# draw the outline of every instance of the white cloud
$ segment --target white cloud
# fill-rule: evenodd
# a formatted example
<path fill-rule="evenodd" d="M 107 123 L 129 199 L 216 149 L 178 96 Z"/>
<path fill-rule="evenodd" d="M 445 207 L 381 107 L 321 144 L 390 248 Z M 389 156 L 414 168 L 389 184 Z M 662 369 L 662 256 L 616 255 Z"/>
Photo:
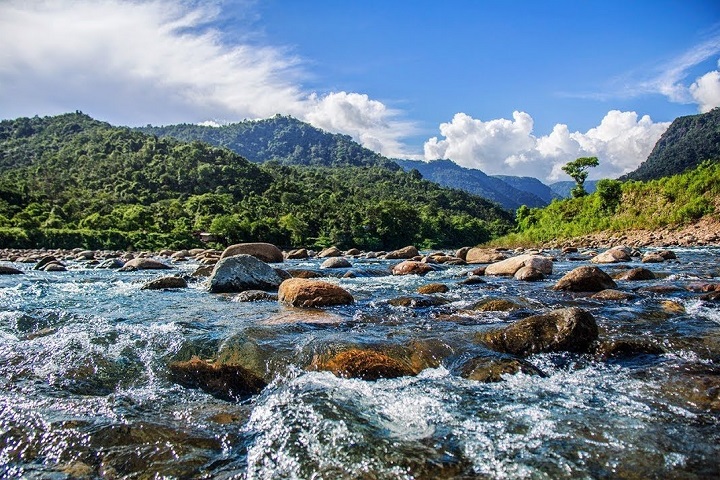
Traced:
<path fill-rule="evenodd" d="M 532 176 L 551 181 L 565 179 L 561 166 L 581 156 L 597 156 L 601 164 L 590 173 L 590 178 L 616 177 L 632 170 L 645 160 L 661 135 L 669 127 L 669 122 L 653 122 L 647 114 L 639 119 L 637 113 L 612 110 L 604 117 L 598 126 L 584 132 L 570 132 L 566 125 L 557 124 L 549 135 L 538 137 L 532 134 L 533 120 L 529 114 L 522 112 L 513 112 L 513 120 L 500 119 L 484 122 L 473 118 L 463 113 L 456 114 L 451 122 L 441 124 L 440 129 L 444 139 L 432 138 L 425 143 L 425 160 L 446 158 L 466 167 L 479 169 L 489 174 Z"/>
<path fill-rule="evenodd" d="M 98 118 L 118 124 L 135 125 L 206 121 L 212 119 L 266 118 L 278 113 L 290 114 L 331 131 L 349 134 L 368 147 L 389 155 L 402 155 L 401 137 L 411 132 L 411 124 L 397 120 L 399 113 L 362 94 L 339 92 L 320 96 L 302 89 L 301 82 L 304 74 L 301 61 L 284 48 L 228 42 L 212 25 L 221 13 L 216 2 L 180 2 L 169 0 L 126 1 L 118 0 L 59 0 L 49 1 L 2 0 L 0 4 L 0 112 L 8 117 L 54 114 L 80 109 Z"/>
<path fill-rule="evenodd" d="M 699 110 L 704 113 L 709 111 L 716 107 L 720 107 L 720 71 L 716 70 L 707 73 L 699 78 L 691 85 L 690 90 L 691 95 L 699 105 Z"/>

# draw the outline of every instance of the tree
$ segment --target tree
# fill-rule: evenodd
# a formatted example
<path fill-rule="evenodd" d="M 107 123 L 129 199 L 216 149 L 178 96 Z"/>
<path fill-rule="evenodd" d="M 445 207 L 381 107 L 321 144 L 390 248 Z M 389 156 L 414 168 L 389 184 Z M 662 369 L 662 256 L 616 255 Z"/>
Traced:
<path fill-rule="evenodd" d="M 598 182 L 596 186 L 596 194 L 600 200 L 600 209 L 607 214 L 614 214 L 621 201 L 622 193 L 622 184 L 620 181 L 609 179 L 603 179 Z"/>
<path fill-rule="evenodd" d="M 589 168 L 598 166 L 599 162 L 597 157 L 581 157 L 568 163 L 561 169 L 576 181 L 576 186 L 571 191 L 571 197 L 576 198 L 586 196 L 587 192 L 584 188 L 584 183 L 587 178 Z"/>

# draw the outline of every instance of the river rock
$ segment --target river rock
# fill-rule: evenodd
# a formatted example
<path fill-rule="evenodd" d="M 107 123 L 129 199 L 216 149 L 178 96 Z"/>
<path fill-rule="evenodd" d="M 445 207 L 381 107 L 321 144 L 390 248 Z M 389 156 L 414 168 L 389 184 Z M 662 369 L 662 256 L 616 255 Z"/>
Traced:
<path fill-rule="evenodd" d="M 346 259 L 342 257 L 331 257 L 324 261 L 320 266 L 320 268 L 330 269 L 337 268 L 351 268 L 352 264 Z"/>
<path fill-rule="evenodd" d="M 544 279 L 545 275 L 540 271 L 533 267 L 529 266 L 523 266 L 515 273 L 514 278 L 520 281 L 538 281 Z"/>
<path fill-rule="evenodd" d="M 605 289 L 593 294 L 590 298 L 598 300 L 603 300 L 616 301 L 632 299 L 636 296 L 633 294 L 613 289 Z"/>
<path fill-rule="evenodd" d="M 628 262 L 632 260 L 631 255 L 631 251 L 626 247 L 614 247 L 594 257 L 590 261 L 593 263 L 609 263 Z"/>
<path fill-rule="evenodd" d="M 422 294 L 426 294 L 445 293 L 449 291 L 449 289 L 447 285 L 440 283 L 431 283 L 426 285 L 421 286 L 417 289 L 418 293 Z"/>
<path fill-rule="evenodd" d="M 362 255 L 362 251 L 356 248 L 352 248 L 348 250 L 345 253 L 346 256 L 357 256 Z"/>
<path fill-rule="evenodd" d="M 212 273 L 214 269 L 214 265 L 201 265 L 195 269 L 191 275 L 193 277 L 209 277 Z"/>
<path fill-rule="evenodd" d="M 523 306 L 515 302 L 505 299 L 493 298 L 490 298 L 479 301 L 470 308 L 475 311 L 492 312 L 504 312 L 522 309 Z"/>
<path fill-rule="evenodd" d="M 488 265 L 485 270 L 485 275 L 491 275 L 512 276 L 523 267 L 531 267 L 543 274 L 548 275 L 552 273 L 553 263 L 550 258 L 539 255 L 521 255 L 509 258 L 505 260 Z"/>
<path fill-rule="evenodd" d="M 579 292 L 597 292 L 607 289 L 616 289 L 617 285 L 613 279 L 606 273 L 599 268 L 594 266 L 581 266 L 567 273 L 558 281 L 554 287 L 555 290 L 559 290 Z"/>
<path fill-rule="evenodd" d="M 355 378 L 372 381 L 382 378 L 395 378 L 405 376 L 412 376 L 418 374 L 409 365 L 392 357 L 385 353 L 371 350 L 354 348 L 329 356 L 319 356 L 314 359 L 310 369 L 329 371 L 339 377 L 348 378 Z"/>
<path fill-rule="evenodd" d="M 47 255 L 39 259 L 37 263 L 34 265 L 33 269 L 36 270 L 43 270 L 45 266 L 49 264 L 55 262 L 57 264 L 58 260 L 55 256 L 51 255 Z"/>
<path fill-rule="evenodd" d="M 467 379 L 487 383 L 503 381 L 502 375 L 513 375 L 519 373 L 533 375 L 546 376 L 540 370 L 525 360 L 512 358 L 478 357 L 474 357 L 465 363 L 461 368 L 461 376 Z"/>
<path fill-rule="evenodd" d="M 462 280 L 458 284 L 465 285 L 473 285 L 482 284 L 486 283 L 484 279 L 481 276 L 473 274 Z"/>
<path fill-rule="evenodd" d="M 464 260 L 469 264 L 489 264 L 501 261 L 507 259 L 506 255 L 493 249 L 488 249 L 475 247 L 470 249 L 466 252 Z"/>
<path fill-rule="evenodd" d="M 147 290 L 160 290 L 164 289 L 187 288 L 188 286 L 187 281 L 183 278 L 176 276 L 168 276 L 166 277 L 162 277 L 148 282 L 143 285 L 140 289 Z"/>
<path fill-rule="evenodd" d="M 420 255 L 416 247 L 412 246 L 407 246 L 400 249 L 390 252 L 385 255 L 385 259 L 410 259 Z"/>
<path fill-rule="evenodd" d="M 76 252 L 75 258 L 79 260 L 92 260 L 96 257 L 96 252 L 91 250 L 84 250 L 77 253 Z"/>
<path fill-rule="evenodd" d="M 416 296 L 403 296 L 394 298 L 388 301 L 390 305 L 394 306 L 412 308 L 426 308 L 448 304 L 450 301 L 438 297 L 430 296 L 414 295 Z"/>
<path fill-rule="evenodd" d="M 642 263 L 661 263 L 665 261 L 665 258 L 660 255 L 657 253 L 646 253 L 642 258 Z"/>
<path fill-rule="evenodd" d="M 468 251 L 473 247 L 462 247 L 456 251 L 455 254 L 456 257 L 461 259 L 465 262 Z"/>
<path fill-rule="evenodd" d="M 273 290 L 277 289 L 282 280 L 274 269 L 257 258 L 248 254 L 243 254 L 223 258 L 215 266 L 209 280 L 209 290 L 214 293 L 225 292 L 239 292 L 256 289 L 263 290 Z"/>
<path fill-rule="evenodd" d="M 321 273 L 310 270 L 304 269 L 289 269 L 285 271 L 290 274 L 294 278 L 302 278 L 306 279 L 319 278 L 325 276 Z"/>
<path fill-rule="evenodd" d="M 66 266 L 58 261 L 55 261 L 47 263 L 41 268 L 42 271 L 49 272 L 63 272 L 67 271 L 67 270 Z"/>
<path fill-rule="evenodd" d="M 266 263 L 282 263 L 284 259 L 282 252 L 279 248 L 274 245 L 267 243 L 258 242 L 256 243 L 244 243 L 232 245 L 226 248 L 223 252 L 220 257 L 221 260 L 228 257 L 244 254 L 253 256 Z"/>
<path fill-rule="evenodd" d="M 532 316 L 518 321 L 504 328 L 480 333 L 478 337 L 492 349 L 502 352 L 525 356 L 537 353 L 565 351 L 583 353 L 588 351 L 591 345 L 598 337 L 598 328 L 594 317 L 588 312 L 577 307 L 573 307 L 551 311 L 544 314 Z"/>
<path fill-rule="evenodd" d="M 434 270 L 433 267 L 428 264 L 417 261 L 406 260 L 392 267 L 392 275 L 410 275 L 408 274 L 424 275 Z"/>
<path fill-rule="evenodd" d="M 148 258 L 135 258 L 128 261 L 117 271 L 131 271 L 151 269 L 171 269 L 173 268 L 159 261 Z"/>
<path fill-rule="evenodd" d="M 290 251 L 286 254 L 286 258 L 289 259 L 305 259 L 309 258 L 309 254 L 307 250 L 307 249 L 302 248 L 300 249 L 295 249 Z"/>
<path fill-rule="evenodd" d="M 645 268 L 640 267 L 638 268 L 634 268 L 620 273 L 614 277 L 617 280 L 629 281 L 652 280 L 656 278 L 653 272 Z"/>
<path fill-rule="evenodd" d="M 24 272 L 20 270 L 13 267 L 4 265 L 0 265 L 0 275 L 17 274 L 23 274 Z"/>
<path fill-rule="evenodd" d="M 122 268 L 126 263 L 118 258 L 110 258 L 103 261 L 94 268 L 99 269 L 117 269 Z"/>
<path fill-rule="evenodd" d="M 340 286 L 320 280 L 313 280 L 307 279 L 293 278 L 283 281 L 280 285 L 278 293 L 278 300 L 282 303 L 296 307 L 309 308 L 337 305 L 347 305 L 354 302 L 352 295 Z"/>
<path fill-rule="evenodd" d="M 643 355 L 660 355 L 666 352 L 661 347 L 651 342 L 644 339 L 616 339 L 603 341 L 596 350 L 596 355 L 605 360 L 612 358 L 625 358 Z"/>
<path fill-rule="evenodd" d="M 324 249 L 317 255 L 319 258 L 336 257 L 342 256 L 342 251 L 336 247 L 332 246 Z"/>
<path fill-rule="evenodd" d="M 238 302 L 244 302 L 267 301 L 278 301 L 278 295 L 268 292 L 260 290 L 247 290 L 240 293 L 233 298 L 233 301 Z"/>
<path fill-rule="evenodd" d="M 260 393 L 267 384 L 263 379 L 247 369 L 239 365 L 218 364 L 205 361 L 196 356 L 187 361 L 171 362 L 169 366 L 172 381 L 187 388 L 200 389 L 219 399 L 236 401 L 242 398 Z"/>

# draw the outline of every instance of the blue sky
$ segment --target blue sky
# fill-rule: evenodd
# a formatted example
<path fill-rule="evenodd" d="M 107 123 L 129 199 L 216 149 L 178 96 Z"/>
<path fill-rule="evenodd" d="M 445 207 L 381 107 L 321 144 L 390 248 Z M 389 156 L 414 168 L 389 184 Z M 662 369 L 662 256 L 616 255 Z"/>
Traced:
<path fill-rule="evenodd" d="M 426 159 L 449 158 L 462 165 L 492 173 L 532 175 L 545 180 L 565 179 L 559 167 L 578 156 L 597 155 L 602 163 L 591 177 L 616 176 L 635 168 L 645 158 L 660 135 L 676 116 L 698 113 L 720 105 L 720 2 L 708 1 L 445 1 L 296 1 L 285 0 L 192 2 L 161 0 L 73 0 L 33 1 L 7 0 L 0 2 L 0 118 L 50 115 L 78 109 L 114 124 L 132 125 L 237 121 L 286 113 L 330 131 L 349 134 L 364 145 L 389 156 Z"/>

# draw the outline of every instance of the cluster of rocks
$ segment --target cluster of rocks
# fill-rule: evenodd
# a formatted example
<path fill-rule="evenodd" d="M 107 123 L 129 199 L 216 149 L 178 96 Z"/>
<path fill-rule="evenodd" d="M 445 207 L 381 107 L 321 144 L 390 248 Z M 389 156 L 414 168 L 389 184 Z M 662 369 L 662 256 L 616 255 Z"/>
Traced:
<path fill-rule="evenodd" d="M 477 248 L 462 248 L 453 253 L 437 252 L 421 255 L 413 245 L 391 252 L 364 252 L 354 249 L 344 252 L 334 247 L 315 252 L 303 249 L 284 252 L 268 243 L 248 243 L 230 246 L 223 251 L 201 249 L 132 254 L 121 252 L 69 251 L 37 252 L 1 251 L 0 258 L 16 262 L 34 262 L 37 270 L 60 271 L 68 267 L 63 262 L 71 261 L 100 268 L 107 264 L 122 271 L 172 268 L 169 263 L 193 260 L 200 264 L 193 276 L 207 276 L 207 288 L 212 293 L 237 293 L 236 301 L 277 301 L 284 305 L 301 309 L 316 309 L 331 306 L 352 304 L 355 300 L 350 292 L 333 282 L 314 277 L 330 276 L 309 270 L 276 268 L 287 259 L 322 258 L 321 271 L 345 270 L 345 276 L 354 275 L 352 261 L 356 258 L 398 260 L 390 269 L 376 272 L 380 275 L 423 275 L 448 265 L 469 265 L 468 275 L 457 283 L 461 286 L 484 283 L 483 276 L 511 276 L 517 281 L 539 281 L 552 276 L 555 257 L 541 250 L 516 250 Z M 664 352 L 660 347 L 640 340 L 624 341 L 600 339 L 595 318 L 588 311 L 574 307 L 524 317 L 502 328 L 490 329 L 477 334 L 476 340 L 498 355 L 467 358 L 456 370 L 464 377 L 482 381 L 499 381 L 506 373 L 543 374 L 523 358 L 545 352 L 562 352 L 593 353 L 603 358 L 637 354 L 656 354 Z M 652 263 L 678 260 L 673 251 L 661 250 L 643 253 L 636 248 L 617 246 L 602 252 L 566 246 L 560 252 L 566 259 L 590 263 L 572 270 L 557 280 L 552 287 L 555 291 L 587 294 L 600 301 L 616 301 L 631 298 L 634 294 L 619 290 L 617 282 L 652 280 L 656 275 L 645 267 L 627 268 L 611 277 L 596 265 L 637 261 Z M 306 368 L 329 371 L 339 376 L 371 380 L 418 374 L 424 367 L 437 366 L 437 357 L 429 356 L 423 361 L 410 354 L 399 355 L 376 348 L 349 347 L 315 356 Z M 193 358 L 186 361 L 173 362 L 170 366 L 171 377 L 178 383 L 191 388 L 200 388 L 220 398 L 232 399 L 257 393 L 266 385 L 266 379 L 239 364 Z M 442 294 L 454 286 L 429 282 L 418 289 L 418 295 L 392 299 L 391 305 L 413 308 L 423 308 L 443 304 Z M 144 285 L 143 289 L 170 289 L 187 287 L 187 279 L 174 275 L 154 279 Z M 502 311 L 523 310 L 523 306 L 510 301 L 494 299 L 472 307 L 478 311 Z M 703 299 L 716 300 L 720 299 L 720 284 L 693 284 L 690 289 L 703 294 Z M 0 265 L 0 273 L 23 273 L 13 267 Z M 337 321 L 323 316 L 321 321 Z"/>

